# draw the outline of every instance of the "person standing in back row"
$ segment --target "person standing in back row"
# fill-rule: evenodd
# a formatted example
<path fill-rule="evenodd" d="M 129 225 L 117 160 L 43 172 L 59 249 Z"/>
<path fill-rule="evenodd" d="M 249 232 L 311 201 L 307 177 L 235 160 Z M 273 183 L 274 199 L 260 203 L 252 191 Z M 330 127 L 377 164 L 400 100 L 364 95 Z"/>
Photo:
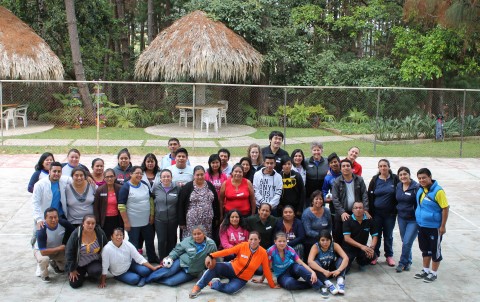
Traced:
<path fill-rule="evenodd" d="M 255 173 L 254 178 L 253 186 L 256 200 L 256 204 L 257 208 L 260 208 L 261 204 L 266 203 L 270 204 L 272 211 L 272 215 L 276 217 L 276 209 L 279 204 L 282 193 L 283 183 L 281 175 L 274 170 L 275 162 L 275 157 L 273 154 L 269 154 L 264 157 L 265 161 L 264 163 L 265 167 Z"/>
<path fill-rule="evenodd" d="M 328 163 L 322 155 L 323 151 L 323 145 L 319 142 L 311 142 L 311 151 L 312 155 L 307 163 L 306 174 L 306 196 L 311 196 L 314 191 L 318 190 L 322 190 L 324 180 L 328 172 L 329 167 Z M 310 204 L 311 200 L 310 201 L 305 204 Z"/>
<path fill-rule="evenodd" d="M 276 172 L 280 173 L 282 170 L 281 158 L 284 156 L 289 156 L 289 154 L 284 150 L 281 147 L 284 137 L 283 133 L 279 131 L 272 131 L 269 135 L 269 137 L 270 145 L 261 149 L 261 151 L 264 161 L 269 153 L 274 155 L 275 164 L 275 168 L 274 168 Z"/>
<path fill-rule="evenodd" d="M 449 212 L 449 205 L 443 188 L 439 186 L 436 180 L 432 180 L 432 175 L 430 170 L 426 168 L 422 168 L 417 172 L 417 176 L 420 186 L 416 196 L 417 202 L 417 207 L 415 213 L 416 218 L 419 228 L 418 237 L 419 247 L 422 252 L 423 262 L 423 270 L 419 273 L 415 275 L 415 279 L 423 279 L 424 282 L 431 283 L 437 279 L 437 273 L 442 257 L 440 244 L 443 236 L 446 232 L 446 224 Z"/>

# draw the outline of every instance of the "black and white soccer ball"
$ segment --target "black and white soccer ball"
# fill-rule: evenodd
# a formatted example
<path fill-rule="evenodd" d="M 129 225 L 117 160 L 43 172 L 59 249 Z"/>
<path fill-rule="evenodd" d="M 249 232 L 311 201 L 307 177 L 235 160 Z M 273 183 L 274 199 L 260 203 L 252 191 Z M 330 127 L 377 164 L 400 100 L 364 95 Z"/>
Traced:
<path fill-rule="evenodd" d="M 173 259 L 169 257 L 165 257 L 162 262 L 163 267 L 170 268 L 173 264 L 174 260 Z"/>

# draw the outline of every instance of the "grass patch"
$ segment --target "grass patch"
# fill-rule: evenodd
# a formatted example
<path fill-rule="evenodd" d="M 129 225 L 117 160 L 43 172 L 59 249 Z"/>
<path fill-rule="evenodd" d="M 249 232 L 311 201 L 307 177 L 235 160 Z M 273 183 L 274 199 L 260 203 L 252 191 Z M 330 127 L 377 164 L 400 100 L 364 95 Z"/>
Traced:
<path fill-rule="evenodd" d="M 96 139 L 97 131 L 96 127 L 91 126 L 83 128 L 76 129 L 57 127 L 47 131 L 39 133 L 23 135 L 19 136 L 5 137 L 5 140 L 10 138 L 21 139 Z M 100 139 L 129 140 L 163 139 L 162 137 L 149 134 L 144 131 L 144 128 L 134 128 L 124 129 L 112 127 L 100 128 Z"/>
<path fill-rule="evenodd" d="M 373 143 L 359 140 L 333 142 L 326 142 L 324 145 L 324 157 L 328 156 L 330 153 L 335 152 L 343 159 L 346 155 L 348 149 L 352 146 L 358 146 L 361 151 L 360 156 L 373 157 L 435 157 L 456 158 L 460 157 L 460 141 L 433 142 L 399 145 L 377 145 L 375 155 Z M 40 154 L 47 151 L 57 154 L 66 154 L 71 146 L 50 147 L 48 146 L 42 147 L 4 146 L 0 148 L 0 153 L 5 154 Z M 463 142 L 463 158 L 480 158 L 480 140 L 473 140 Z M 164 154 L 168 151 L 166 147 L 152 147 L 143 146 L 139 147 L 127 147 L 132 154 L 141 155 L 151 152 L 155 154 Z M 80 147 L 80 152 L 87 154 L 116 154 L 122 147 L 100 147 L 99 151 L 94 147 Z M 188 149 L 190 156 L 207 156 L 217 152 L 220 147 L 216 148 L 204 148 L 196 147 L 194 151 L 193 147 Z M 307 143 L 303 144 L 293 144 L 287 145 L 286 149 L 289 153 L 297 148 L 303 149 L 307 156 L 310 156 L 310 144 Z M 245 156 L 247 147 L 232 147 L 228 148 L 234 157 L 240 157 Z"/>

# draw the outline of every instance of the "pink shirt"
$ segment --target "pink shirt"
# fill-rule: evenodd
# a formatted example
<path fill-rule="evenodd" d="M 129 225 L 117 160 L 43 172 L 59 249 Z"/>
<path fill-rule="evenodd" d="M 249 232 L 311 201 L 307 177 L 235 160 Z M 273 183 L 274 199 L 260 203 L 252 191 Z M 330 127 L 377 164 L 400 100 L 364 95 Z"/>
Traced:
<path fill-rule="evenodd" d="M 247 242 L 249 234 L 249 232 L 241 227 L 234 228 L 231 224 L 227 229 L 226 231 L 222 232 L 220 230 L 220 237 L 221 245 L 224 249 L 233 247 L 234 246 L 242 242 Z"/>
<path fill-rule="evenodd" d="M 219 195 L 222 184 L 227 180 L 227 178 L 226 174 L 222 173 L 223 174 L 217 175 L 212 177 L 207 171 L 205 174 L 205 180 L 210 181 L 214 186 L 218 195 Z"/>
<path fill-rule="evenodd" d="M 106 212 L 106 216 L 116 216 L 119 214 L 118 209 L 118 207 L 116 195 L 114 191 L 110 192 L 108 192 L 107 199 L 107 205 Z"/>

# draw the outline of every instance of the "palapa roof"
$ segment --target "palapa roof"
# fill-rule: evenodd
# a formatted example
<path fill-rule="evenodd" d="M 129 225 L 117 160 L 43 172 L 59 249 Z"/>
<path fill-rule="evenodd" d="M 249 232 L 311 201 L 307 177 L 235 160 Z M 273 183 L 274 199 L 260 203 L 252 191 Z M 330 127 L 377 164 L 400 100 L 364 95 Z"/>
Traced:
<path fill-rule="evenodd" d="M 54 79 L 56 80 L 63 79 L 64 70 L 61 62 L 44 40 L 40 37 L 26 24 L 4 7 L 0 6 L 0 79 L 20 79 L 39 80 Z"/>
<path fill-rule="evenodd" d="M 162 77 L 166 80 L 176 80 L 184 78 L 191 78 L 209 81 L 217 79 L 223 82 L 236 81 L 234 82 L 245 81 L 250 75 L 254 80 L 260 78 L 262 59 L 262 55 L 249 44 L 240 36 L 220 22 L 209 19 L 203 11 L 195 11 L 178 20 L 158 34 L 158 35 L 140 56 L 135 65 L 135 77 L 154 81 Z"/>

